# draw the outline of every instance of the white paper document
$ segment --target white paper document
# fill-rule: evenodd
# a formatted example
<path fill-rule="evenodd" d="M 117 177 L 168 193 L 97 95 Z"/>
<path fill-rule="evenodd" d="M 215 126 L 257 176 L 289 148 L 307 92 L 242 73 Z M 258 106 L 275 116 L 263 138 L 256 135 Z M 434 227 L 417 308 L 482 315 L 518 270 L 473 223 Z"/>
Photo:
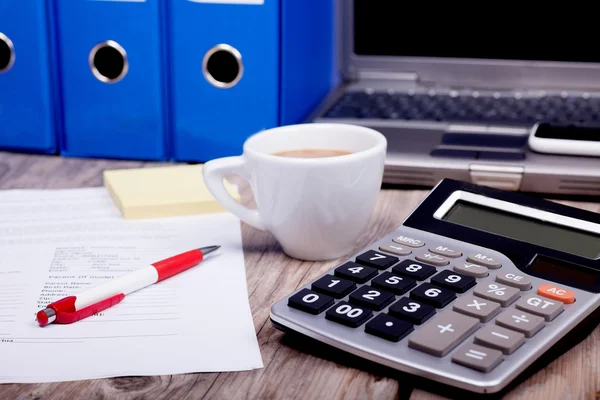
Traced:
<path fill-rule="evenodd" d="M 67 190 L 17 190 L 0 192 L 0 383 L 50 382 L 112 377 L 246 370 L 263 367 L 249 305 L 239 220 L 229 213 L 134 221 L 124 221 L 104 188 Z M 128 295 L 121 303 L 96 315 L 69 325 L 52 324 L 42 328 L 35 322 L 35 314 L 49 303 L 160 260 L 188 250 L 211 245 L 223 246 L 217 251 L 208 255 L 202 263 L 164 281 Z"/>

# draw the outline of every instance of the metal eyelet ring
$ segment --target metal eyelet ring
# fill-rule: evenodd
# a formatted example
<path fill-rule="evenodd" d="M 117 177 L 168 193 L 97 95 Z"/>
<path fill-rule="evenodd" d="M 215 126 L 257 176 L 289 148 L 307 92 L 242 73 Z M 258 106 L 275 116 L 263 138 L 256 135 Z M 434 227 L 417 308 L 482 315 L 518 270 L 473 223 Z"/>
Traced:
<path fill-rule="evenodd" d="M 14 45 L 10 38 L 1 32 L 0 33 L 0 74 L 8 72 L 11 69 L 15 62 L 15 54 Z"/>
<path fill-rule="evenodd" d="M 118 43 L 112 40 L 108 40 L 97 44 L 92 49 L 89 54 L 89 66 L 94 76 L 100 81 L 104 83 L 116 83 L 122 80 L 127 75 L 129 68 L 126 50 Z"/>
<path fill-rule="evenodd" d="M 241 55 L 239 51 L 233 47 L 227 44 L 218 44 L 207 51 L 203 58 L 202 67 L 203 75 L 210 84 L 218 88 L 230 88 L 235 86 L 241 79 L 244 72 L 244 68 Z"/>

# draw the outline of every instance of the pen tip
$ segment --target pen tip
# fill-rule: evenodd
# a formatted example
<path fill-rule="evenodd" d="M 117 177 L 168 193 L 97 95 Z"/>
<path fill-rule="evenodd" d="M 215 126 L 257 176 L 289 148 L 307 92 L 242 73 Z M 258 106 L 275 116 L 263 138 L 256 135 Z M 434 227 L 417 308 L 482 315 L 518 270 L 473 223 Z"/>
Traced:
<path fill-rule="evenodd" d="M 219 249 L 222 246 L 218 246 L 218 245 L 216 246 L 212 246 L 204 247 L 200 248 L 200 251 L 204 254 L 202 255 L 206 255 Z"/>

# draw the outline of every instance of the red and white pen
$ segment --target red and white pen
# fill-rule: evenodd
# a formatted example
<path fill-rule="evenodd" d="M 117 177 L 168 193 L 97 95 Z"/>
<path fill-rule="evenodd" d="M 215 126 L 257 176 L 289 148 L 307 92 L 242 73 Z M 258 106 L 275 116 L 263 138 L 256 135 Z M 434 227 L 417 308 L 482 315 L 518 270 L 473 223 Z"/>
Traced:
<path fill-rule="evenodd" d="M 148 266 L 137 269 L 129 273 L 72 296 L 66 297 L 50 304 L 44 309 L 37 313 L 37 321 L 40 326 L 45 326 L 52 323 L 69 324 L 83 319 L 115 305 L 122 301 L 126 295 L 166 279 L 198 264 L 203 260 L 204 256 L 220 248 L 220 246 L 210 246 L 189 251 L 157 262 Z"/>

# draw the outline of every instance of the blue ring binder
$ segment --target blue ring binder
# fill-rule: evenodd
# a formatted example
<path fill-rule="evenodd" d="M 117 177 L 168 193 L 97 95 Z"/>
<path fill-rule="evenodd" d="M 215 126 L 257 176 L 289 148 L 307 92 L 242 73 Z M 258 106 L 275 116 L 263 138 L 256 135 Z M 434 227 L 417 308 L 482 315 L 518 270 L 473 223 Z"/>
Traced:
<path fill-rule="evenodd" d="M 25 152 L 44 153 L 56 153 L 57 149 L 56 131 L 60 126 L 60 98 L 55 64 L 56 56 L 54 49 L 55 43 L 53 29 L 52 0 L 20 0 L 18 1 L 0 1 L 0 41 L 4 48 L 4 65 L 0 73 L 0 145 L 0 149 Z"/>
<path fill-rule="evenodd" d="M 245 138 L 261 130 L 303 121 L 335 84 L 331 71 L 334 63 L 335 0 L 303 0 L 225 1 L 155 0 L 132 1 L 46 0 L 0 1 L 0 65 L 3 42 L 10 54 L 0 75 L 0 149 L 61 154 L 68 157 L 82 157 L 203 162 L 218 157 L 239 154 Z"/>
<path fill-rule="evenodd" d="M 331 72 L 335 59 L 332 39 L 335 32 L 335 0 L 266 0 L 260 4 L 230 4 L 219 2 L 170 1 L 167 5 L 169 68 L 169 93 L 171 101 L 171 158 L 180 161 L 204 162 L 214 158 L 241 154 L 243 143 L 247 137 L 259 131 L 277 126 L 302 122 L 334 85 Z M 243 60 L 243 72 L 231 85 L 216 81 L 207 71 L 207 61 L 217 48 L 235 49 L 237 58 Z M 203 74 L 198 74 L 198 65 L 203 65 Z"/>
<path fill-rule="evenodd" d="M 61 136 L 61 154 L 73 157 L 83 157 L 152 160 L 167 160 L 168 126 L 164 103 L 168 101 L 165 91 L 166 68 L 164 55 L 163 22 L 164 0 L 147 0 L 143 2 L 64 0 L 56 0 L 57 29 L 61 59 L 60 68 L 62 83 L 64 111 L 64 130 Z M 95 56 L 102 53 L 103 57 L 112 57 L 110 52 L 102 52 L 107 46 L 121 54 L 124 71 L 115 77 L 112 73 L 120 64 L 118 60 L 97 60 Z M 101 61 L 106 76 L 99 70 Z"/>

